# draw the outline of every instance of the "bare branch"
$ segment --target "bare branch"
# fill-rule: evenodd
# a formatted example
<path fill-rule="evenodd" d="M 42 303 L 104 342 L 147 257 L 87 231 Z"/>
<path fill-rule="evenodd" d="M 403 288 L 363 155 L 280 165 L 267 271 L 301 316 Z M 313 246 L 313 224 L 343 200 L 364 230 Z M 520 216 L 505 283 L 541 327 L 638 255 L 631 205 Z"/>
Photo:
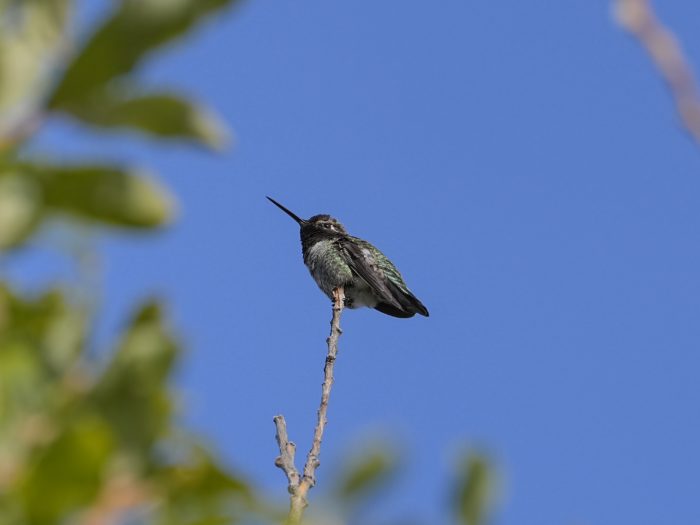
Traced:
<path fill-rule="evenodd" d="M 651 5 L 649 0 L 615 0 L 614 7 L 617 20 L 624 28 L 637 38 L 640 43 L 646 50 L 655 66 L 670 89 L 679 115 L 684 125 L 696 142 L 700 143 L 700 93 L 692 71 L 675 36 L 658 19 Z"/>
<path fill-rule="evenodd" d="M 321 444 L 327 420 L 328 403 L 334 378 L 333 373 L 338 350 L 337 343 L 342 331 L 340 327 L 340 319 L 344 304 L 344 291 L 342 287 L 333 290 L 333 311 L 330 335 L 327 339 L 328 352 L 325 361 L 321 400 L 317 415 L 317 422 L 314 432 L 312 445 L 308 454 L 301 478 L 299 473 L 294 465 L 295 445 L 288 440 L 285 420 L 283 416 L 275 416 L 274 421 L 277 431 L 276 435 L 280 450 L 280 455 L 274 463 L 285 472 L 289 483 L 288 488 L 290 495 L 290 509 L 286 524 L 291 525 L 300 525 L 307 504 L 307 493 L 316 483 L 315 472 L 320 464 L 320 458 Z"/>
<path fill-rule="evenodd" d="M 333 312 L 330 335 L 327 339 L 328 351 L 324 368 L 324 381 L 322 385 L 322 396 L 317 415 L 317 424 L 314 433 L 312 445 L 307 457 L 303 473 L 302 485 L 307 484 L 311 489 L 315 484 L 315 470 L 320 464 L 319 458 L 322 439 L 327 419 L 328 402 L 334 380 L 333 373 L 337 352 L 337 342 L 342 331 L 340 327 L 340 316 L 343 308 L 344 298 L 344 292 L 341 288 L 334 290 Z"/>
<path fill-rule="evenodd" d="M 273 418 L 276 428 L 276 439 L 278 443 L 280 451 L 280 455 L 275 459 L 275 465 L 284 472 L 289 482 L 288 489 L 289 493 L 293 494 L 298 486 L 300 481 L 300 476 L 294 464 L 295 454 L 296 447 L 294 443 L 289 441 L 286 426 L 286 421 L 282 415 L 278 415 Z"/>

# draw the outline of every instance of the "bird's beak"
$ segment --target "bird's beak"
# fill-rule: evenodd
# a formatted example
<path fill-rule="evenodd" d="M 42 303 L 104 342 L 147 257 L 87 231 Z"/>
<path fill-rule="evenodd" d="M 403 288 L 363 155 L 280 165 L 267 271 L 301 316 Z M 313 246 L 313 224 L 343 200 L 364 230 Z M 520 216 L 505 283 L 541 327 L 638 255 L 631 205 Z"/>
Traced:
<path fill-rule="evenodd" d="M 296 221 L 300 226 L 303 226 L 307 221 L 303 219 L 302 219 L 292 212 L 273 199 L 268 196 L 266 198 Z"/>

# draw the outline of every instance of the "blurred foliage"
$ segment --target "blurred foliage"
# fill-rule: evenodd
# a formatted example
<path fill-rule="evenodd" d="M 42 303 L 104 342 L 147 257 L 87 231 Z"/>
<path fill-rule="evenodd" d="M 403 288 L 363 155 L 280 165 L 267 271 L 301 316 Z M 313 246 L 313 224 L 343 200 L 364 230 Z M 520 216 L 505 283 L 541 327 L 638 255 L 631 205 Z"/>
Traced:
<path fill-rule="evenodd" d="M 375 491 L 388 483 L 396 472 L 398 464 L 398 459 L 388 443 L 387 445 L 363 446 L 362 454 L 348 459 L 339 474 L 334 491 L 336 498 L 342 502 L 353 502 L 365 496 L 370 492 Z"/>
<path fill-rule="evenodd" d="M 456 483 L 455 506 L 459 522 L 464 525 L 478 525 L 483 524 L 493 491 L 492 487 L 493 483 L 491 470 L 485 457 L 478 454 L 469 454 L 463 458 Z"/>
<path fill-rule="evenodd" d="M 208 525 L 282 522 L 287 504 L 283 497 L 265 498 L 181 426 L 170 381 L 181 350 L 158 302 L 148 300 L 134 311 L 113 348 L 103 351 L 92 338 L 95 303 L 79 301 L 68 283 L 29 294 L 0 279 L 0 525 Z M 96 130 L 139 132 L 158 140 L 178 139 L 209 148 L 221 148 L 228 133 L 210 112 L 167 87 L 155 90 L 140 87 L 137 73 L 146 58 L 196 28 L 204 18 L 238 2 L 234 0 L 121 0 L 80 40 L 76 42 L 72 0 L 0 0 L 0 257 L 9 257 L 29 242 L 40 242 L 42 227 L 58 222 L 77 233 L 108 227 L 150 231 L 171 221 L 176 205 L 169 191 L 141 169 L 106 161 L 63 158 L 60 154 L 37 152 L 31 137 L 54 118 L 67 116 Z M 323 518 L 310 514 L 309 523 L 368 523 L 363 516 L 370 502 L 397 477 L 398 457 L 391 445 L 366 447 L 328 477 L 335 479 L 327 493 L 330 513 Z M 455 508 L 460 524 L 482 524 L 488 492 L 488 467 L 483 460 L 467 462 L 458 484 Z"/>
<path fill-rule="evenodd" d="M 78 302 L 66 286 L 27 295 L 0 281 L 0 523 L 11 525 L 138 523 L 197 525 L 237 522 L 260 506 L 248 483 L 221 466 L 218 460 L 177 422 L 174 397 L 168 384 L 180 350 L 157 302 L 147 302 L 135 310 L 115 347 L 110 352 L 96 351 L 90 337 L 93 311 Z M 207 110 L 168 89 L 156 94 L 138 88 L 137 66 L 157 48 L 184 35 L 208 15 L 234 1 L 177 0 L 127 0 L 117 3 L 84 42 L 73 42 L 71 0 L 3 0 L 0 5 L 0 249 L 6 256 L 35 238 L 42 226 L 61 220 L 68 229 L 79 220 L 81 229 L 105 226 L 152 229 L 168 223 L 174 214 L 174 200 L 168 191 L 142 170 L 109 162 L 72 160 L 30 149 L 32 135 L 55 116 L 67 115 L 94 126 L 142 132 L 160 138 L 179 138 L 209 147 L 220 147 L 227 134 Z"/>
<path fill-rule="evenodd" d="M 244 481 L 220 468 L 195 439 L 183 433 L 176 423 L 168 380 L 179 349 L 164 320 L 159 304 L 150 301 L 134 313 L 114 351 L 108 354 L 106 362 L 90 362 L 85 351 L 88 329 L 86 313 L 71 304 L 57 289 L 27 300 L 5 286 L 0 289 L 0 523 L 57 524 L 73 519 L 80 523 L 101 523 L 129 511 L 138 511 L 152 523 L 194 524 L 222 518 L 233 524 L 254 502 L 252 491 Z"/>
<path fill-rule="evenodd" d="M 174 203 L 168 192 L 151 178 L 144 176 L 143 172 L 109 165 L 67 165 L 0 160 L 0 249 L 18 246 L 24 242 L 44 220 L 64 216 L 79 218 L 93 224 L 141 228 L 152 228 L 167 223 L 173 216 Z"/>
<path fill-rule="evenodd" d="M 171 93 L 134 93 L 123 88 L 119 90 L 105 90 L 95 94 L 70 108 L 71 114 L 85 122 L 98 126 L 117 128 L 130 128 L 145 134 L 166 138 L 177 138 L 193 140 L 214 148 L 220 149 L 226 144 L 227 134 L 217 120 L 208 112 L 179 96 Z"/>
<path fill-rule="evenodd" d="M 221 147 L 225 140 L 225 133 L 213 116 L 195 104 L 171 94 L 145 94 L 137 88 L 131 74 L 150 53 L 192 28 L 203 16 L 234 2 L 230 0 L 122 0 L 113 14 L 97 30 L 70 64 L 48 99 L 47 106 L 49 110 L 65 112 L 89 124 L 106 127 L 125 127 L 161 137 L 177 137 L 194 141 L 210 147 Z"/>
<path fill-rule="evenodd" d="M 38 99 L 43 95 L 48 74 L 48 64 L 57 59 L 62 47 L 72 6 L 70 0 L 6 0 L 0 4 L 2 18 L 0 36 L 0 114 L 13 123 L 24 118 L 39 105 Z"/>

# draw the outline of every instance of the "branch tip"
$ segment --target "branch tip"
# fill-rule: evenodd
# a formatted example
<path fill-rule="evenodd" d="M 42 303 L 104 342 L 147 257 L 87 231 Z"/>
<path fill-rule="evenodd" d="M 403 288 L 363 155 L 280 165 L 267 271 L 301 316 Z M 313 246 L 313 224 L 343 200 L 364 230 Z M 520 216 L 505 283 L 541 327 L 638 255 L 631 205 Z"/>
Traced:
<path fill-rule="evenodd" d="M 307 502 L 308 491 L 316 484 L 315 471 L 320 465 L 320 452 L 322 439 L 327 421 L 327 410 L 332 385 L 334 381 L 333 371 L 338 351 L 337 345 L 339 336 L 343 333 L 340 327 L 340 318 L 344 305 L 345 297 L 343 287 L 333 289 L 333 297 L 332 314 L 330 335 L 326 340 L 328 350 L 324 365 L 324 378 L 320 405 L 317 412 L 317 421 L 314 432 L 311 448 L 309 452 L 301 476 L 294 465 L 295 446 L 288 438 L 285 419 L 281 414 L 272 418 L 276 428 L 276 437 L 281 454 L 275 459 L 275 465 L 284 471 L 288 480 L 288 491 L 290 495 L 290 509 L 286 525 L 300 525 Z"/>

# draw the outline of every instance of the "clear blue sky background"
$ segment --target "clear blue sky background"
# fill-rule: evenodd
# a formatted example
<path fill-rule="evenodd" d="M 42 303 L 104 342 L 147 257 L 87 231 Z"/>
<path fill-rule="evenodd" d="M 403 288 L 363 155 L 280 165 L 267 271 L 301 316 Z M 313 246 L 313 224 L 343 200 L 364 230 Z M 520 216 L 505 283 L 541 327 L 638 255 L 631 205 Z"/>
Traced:
<path fill-rule="evenodd" d="M 303 216 L 326 212 L 338 217 L 352 233 L 374 242 L 399 266 L 412 289 L 430 309 L 431 318 L 394 319 L 370 310 L 346 312 L 319 483 L 322 488 L 339 456 L 361 438 L 378 432 L 398 438 L 407 457 L 403 479 L 374 512 L 386 516 L 419 516 L 434 524 L 446 519 L 446 492 L 456 454 L 467 444 L 490 451 L 504 480 L 494 523 L 543 524 L 687 524 L 700 522 L 700 426 L 698 422 L 700 345 L 700 151 L 681 130 L 669 96 L 641 49 L 613 23 L 607 1 L 531 1 L 353 2 L 249 0 L 143 70 L 150 85 L 174 84 L 212 106 L 235 131 L 238 144 L 228 155 L 214 156 L 189 147 L 144 145 L 122 136 L 91 137 L 71 124 L 53 124 L 40 137 L 45 148 L 129 160 L 157 169 L 182 203 L 178 222 L 162 234 L 137 238 L 112 234 L 104 244 L 106 332 L 115 331 L 131 305 L 146 293 L 155 292 L 172 301 L 172 314 L 189 348 L 179 374 L 185 418 L 234 466 L 283 499 L 284 479 L 272 463 L 276 454 L 272 416 L 283 412 L 302 451 L 307 449 L 317 407 L 330 308 L 302 265 L 297 226 L 263 198 L 269 193 Z M 680 1 L 659 3 L 660 16 L 679 34 L 689 56 L 700 62 L 700 2 Z M 83 3 L 86 18 L 99 14 L 107 2 Z"/>

